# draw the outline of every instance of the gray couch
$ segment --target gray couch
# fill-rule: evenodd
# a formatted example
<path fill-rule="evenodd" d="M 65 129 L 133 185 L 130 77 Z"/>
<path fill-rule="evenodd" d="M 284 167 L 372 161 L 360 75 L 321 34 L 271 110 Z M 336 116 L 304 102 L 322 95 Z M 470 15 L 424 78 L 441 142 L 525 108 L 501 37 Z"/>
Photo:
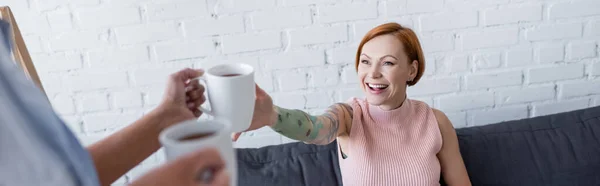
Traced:
<path fill-rule="evenodd" d="M 497 123 L 488 125 L 463 128 L 456 129 L 460 145 L 460 149 L 473 185 L 551 186 L 549 185 L 584 186 L 600 185 L 600 106 L 579 110 L 532 118 Z M 239 169 L 239 185 L 247 186 L 342 185 L 336 151 L 337 150 L 335 142 L 325 146 L 309 145 L 298 142 L 259 148 L 251 148 L 237 149 Z M 444 185 L 443 176 L 439 182 Z"/>

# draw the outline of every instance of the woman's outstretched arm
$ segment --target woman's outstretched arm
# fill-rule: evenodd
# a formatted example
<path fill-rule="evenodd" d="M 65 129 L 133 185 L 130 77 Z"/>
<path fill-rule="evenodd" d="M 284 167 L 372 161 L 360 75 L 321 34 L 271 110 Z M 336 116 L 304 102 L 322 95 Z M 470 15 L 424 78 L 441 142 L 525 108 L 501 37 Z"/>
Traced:
<path fill-rule="evenodd" d="M 331 143 L 337 136 L 348 135 L 352 120 L 352 108 L 350 105 L 343 103 L 336 103 L 328 108 L 324 114 L 318 115 L 312 115 L 297 109 L 288 109 L 275 106 L 275 110 L 277 114 L 277 119 L 271 126 L 273 130 L 289 138 L 305 142 L 306 143 L 324 145 Z"/>

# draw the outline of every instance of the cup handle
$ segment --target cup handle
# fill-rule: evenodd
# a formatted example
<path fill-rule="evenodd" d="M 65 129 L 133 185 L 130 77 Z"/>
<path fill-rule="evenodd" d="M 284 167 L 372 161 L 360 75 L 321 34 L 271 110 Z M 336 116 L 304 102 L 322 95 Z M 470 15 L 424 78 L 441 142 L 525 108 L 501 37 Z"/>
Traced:
<path fill-rule="evenodd" d="M 209 115 L 214 116 L 214 112 L 213 114 L 212 110 L 207 109 L 201 106 L 199 106 L 198 109 L 199 110 L 204 113 Z M 204 82 L 205 90 L 208 90 L 208 84 L 204 76 L 199 76 L 201 77 L 198 77 L 191 80 L 197 80 L 202 81 Z M 205 100 L 209 100 L 208 97 L 210 96 L 207 91 L 207 99 Z"/>

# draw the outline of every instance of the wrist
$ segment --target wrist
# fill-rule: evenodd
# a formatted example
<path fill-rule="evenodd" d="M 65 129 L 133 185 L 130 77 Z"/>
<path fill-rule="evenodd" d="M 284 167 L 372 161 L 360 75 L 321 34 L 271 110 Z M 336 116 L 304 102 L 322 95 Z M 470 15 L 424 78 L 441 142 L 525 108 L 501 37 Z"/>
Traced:
<path fill-rule="evenodd" d="M 278 117 L 279 113 L 279 107 L 278 107 L 275 105 L 273 105 L 272 110 L 270 117 L 269 123 L 267 125 L 271 127 L 273 127 L 277 125 L 278 120 L 279 116 Z"/>
<path fill-rule="evenodd" d="M 163 130 L 168 127 L 175 124 L 186 120 L 187 118 L 180 113 L 183 111 L 177 111 L 179 110 L 171 107 L 169 107 L 159 106 L 146 115 L 152 122 L 159 130 Z"/>

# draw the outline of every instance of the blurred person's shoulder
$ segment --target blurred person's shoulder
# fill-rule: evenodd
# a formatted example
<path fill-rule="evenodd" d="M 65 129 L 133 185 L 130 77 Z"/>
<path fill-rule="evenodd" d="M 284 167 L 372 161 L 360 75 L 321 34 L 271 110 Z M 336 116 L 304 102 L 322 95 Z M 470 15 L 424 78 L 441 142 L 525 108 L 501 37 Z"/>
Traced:
<path fill-rule="evenodd" d="M 87 153 L 79 144 L 76 139 L 63 122 L 54 112 L 51 105 L 35 84 L 27 79 L 24 72 L 14 61 L 11 53 L 9 25 L 5 22 L 0 20 L 0 166 L 0 185 L 98 185 L 95 171 Z M 84 176 L 80 174 L 95 174 L 92 176 Z"/>

